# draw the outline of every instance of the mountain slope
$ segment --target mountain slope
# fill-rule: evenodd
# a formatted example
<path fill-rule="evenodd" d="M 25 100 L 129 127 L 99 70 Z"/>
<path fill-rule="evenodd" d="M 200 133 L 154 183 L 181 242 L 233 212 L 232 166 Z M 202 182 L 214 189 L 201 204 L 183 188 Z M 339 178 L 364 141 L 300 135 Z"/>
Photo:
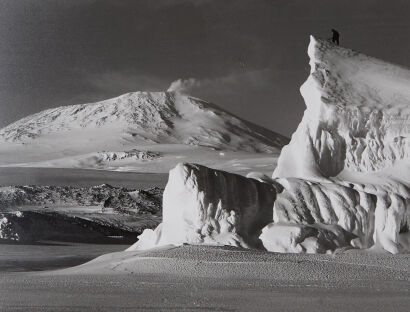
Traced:
<path fill-rule="evenodd" d="M 173 92 L 137 92 L 125 94 L 115 98 L 96 103 L 66 106 L 46 110 L 19 120 L 0 130 L 0 140 L 7 142 L 20 142 L 31 143 L 39 138 L 50 137 L 57 139 L 60 134 L 71 132 L 77 136 L 88 136 L 91 142 L 107 141 L 107 135 L 98 135 L 104 132 L 114 134 L 113 138 L 125 144 L 128 142 L 143 143 L 181 144 L 211 147 L 217 149 L 237 151 L 266 152 L 271 153 L 279 150 L 288 140 L 282 136 L 236 117 L 205 101 Z"/>

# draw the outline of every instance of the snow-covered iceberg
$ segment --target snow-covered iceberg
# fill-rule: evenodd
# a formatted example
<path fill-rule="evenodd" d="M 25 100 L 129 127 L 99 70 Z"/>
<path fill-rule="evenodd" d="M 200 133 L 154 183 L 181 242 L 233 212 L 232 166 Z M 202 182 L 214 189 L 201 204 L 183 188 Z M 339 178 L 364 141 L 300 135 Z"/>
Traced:
<path fill-rule="evenodd" d="M 281 252 L 308 252 L 313 253 L 332 252 L 343 247 L 366 248 L 378 246 L 392 253 L 397 253 L 408 248 L 408 208 L 409 199 L 392 193 L 376 195 L 334 183 L 320 183 L 294 178 L 270 180 L 266 178 L 245 177 L 195 164 L 180 164 L 170 171 L 169 180 L 164 192 L 163 201 L 163 222 L 154 230 L 146 229 L 137 242 L 129 250 L 152 248 L 156 246 L 191 244 L 224 245 L 239 246 L 247 248 L 264 248 L 270 251 Z"/>
<path fill-rule="evenodd" d="M 211 169 L 197 164 L 179 164 L 169 172 L 169 179 L 163 195 L 163 223 L 154 230 L 145 230 L 140 239 L 131 249 L 136 249 L 170 244 L 179 245 L 184 243 L 193 244 L 228 245 L 257 248 L 262 247 L 259 237 L 261 229 L 272 220 L 272 208 L 276 193 L 276 188 L 272 185 L 238 175 L 218 170 Z"/>
<path fill-rule="evenodd" d="M 292 138 L 290 144 L 283 148 L 273 177 L 289 177 L 312 178 L 330 177 L 353 172 L 373 172 L 397 166 L 406 165 L 406 170 L 401 172 L 400 176 L 409 179 L 408 163 L 410 152 L 409 134 L 410 130 L 410 70 L 334 45 L 328 41 L 311 38 L 308 50 L 310 60 L 311 74 L 300 90 L 306 105 L 306 109 L 302 120 Z"/>
<path fill-rule="evenodd" d="M 375 246 L 393 253 L 397 253 L 406 250 L 408 246 L 409 197 L 405 197 L 389 192 L 374 194 L 359 190 L 353 187 L 332 183 L 322 183 L 296 178 L 276 179 L 275 181 L 283 186 L 283 191 L 277 195 L 273 208 L 273 222 L 263 229 L 261 239 L 266 249 L 271 251 L 319 253 L 333 251 L 343 247 L 349 247 L 365 249 Z"/>
<path fill-rule="evenodd" d="M 410 70 L 384 62 L 344 48 L 336 46 L 329 42 L 311 37 L 308 53 L 310 57 L 311 73 L 301 89 L 307 108 L 301 122 L 288 145 L 282 151 L 272 178 L 251 174 L 247 177 L 190 164 L 181 164 L 171 171 L 163 199 L 163 223 L 155 230 L 146 230 L 131 250 L 170 244 L 215 244 L 267 249 L 276 252 L 301 252 L 316 253 L 333 252 L 341 248 L 380 249 L 393 253 L 409 251 L 410 197 L 409 129 L 410 125 Z"/>

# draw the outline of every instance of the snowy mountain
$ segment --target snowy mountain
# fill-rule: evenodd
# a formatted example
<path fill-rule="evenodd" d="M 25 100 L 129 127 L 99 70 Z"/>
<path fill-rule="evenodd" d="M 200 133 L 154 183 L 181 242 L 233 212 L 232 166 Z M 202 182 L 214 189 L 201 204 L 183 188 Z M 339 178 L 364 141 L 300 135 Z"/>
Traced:
<path fill-rule="evenodd" d="M 115 98 L 96 103 L 66 106 L 46 110 L 19 120 L 0 130 L 0 139 L 7 142 L 24 142 L 29 143 L 40 137 L 53 136 L 58 140 L 58 134 L 70 132 L 87 136 L 91 136 L 94 141 L 102 140 L 106 141 L 107 137 L 103 135 L 96 135 L 95 129 L 100 133 L 111 132 L 118 134 L 116 140 L 124 142 L 141 142 L 182 144 L 211 147 L 216 149 L 233 150 L 240 150 L 256 152 L 273 152 L 278 150 L 288 141 L 285 137 L 236 117 L 212 104 L 199 99 L 173 92 L 136 92 L 126 94 Z"/>
<path fill-rule="evenodd" d="M 241 119 L 205 101 L 175 92 L 134 92 L 104 101 L 95 103 L 59 107 L 43 111 L 19 120 L 0 130 L 0 166 L 73 168 L 165 173 L 182 160 L 224 168 L 229 171 L 240 172 L 251 169 L 266 172 L 273 169 L 275 160 L 279 154 L 280 150 L 289 140 L 283 136 Z"/>
<path fill-rule="evenodd" d="M 410 248 L 410 154 L 409 144 L 410 122 L 410 70 L 384 62 L 312 37 L 307 53 L 310 57 L 311 73 L 301 89 L 307 108 L 303 118 L 290 143 L 282 150 L 273 178 L 257 173 L 251 173 L 246 177 L 194 164 L 180 164 L 171 170 L 163 201 L 163 223 L 154 230 L 146 230 L 129 250 L 142 249 L 169 244 L 180 245 L 184 243 L 240 246 L 248 248 L 261 248 L 275 252 L 316 253 L 331 253 L 337 250 L 354 249 L 373 249 L 393 253 L 408 252 Z"/>

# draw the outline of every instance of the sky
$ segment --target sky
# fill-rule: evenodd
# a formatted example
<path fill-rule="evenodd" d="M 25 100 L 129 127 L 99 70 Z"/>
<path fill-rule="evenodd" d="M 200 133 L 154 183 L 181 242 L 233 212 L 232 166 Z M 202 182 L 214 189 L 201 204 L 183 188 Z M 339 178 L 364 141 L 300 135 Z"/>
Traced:
<path fill-rule="evenodd" d="M 0 127 L 43 109 L 65 105 L 91 102 L 117 96 L 126 92 L 179 90 L 212 102 L 240 117 L 288 136 L 296 129 L 305 108 L 299 89 L 310 73 L 306 51 L 310 34 L 324 38 L 331 37 L 330 29 L 335 28 L 341 33 L 341 45 L 402 65 L 410 66 L 410 1 L 349 0 L 343 1 L 321 0 L 298 1 L 286 0 L 142 0 L 0 0 Z"/>

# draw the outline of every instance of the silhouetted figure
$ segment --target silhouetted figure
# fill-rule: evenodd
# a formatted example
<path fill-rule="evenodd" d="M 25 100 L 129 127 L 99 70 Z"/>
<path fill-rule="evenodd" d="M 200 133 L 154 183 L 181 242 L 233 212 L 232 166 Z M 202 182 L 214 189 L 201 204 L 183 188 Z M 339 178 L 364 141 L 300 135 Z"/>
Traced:
<path fill-rule="evenodd" d="M 332 42 L 338 45 L 339 45 L 339 39 L 340 35 L 338 31 L 334 29 L 331 29 L 332 33 Z"/>

